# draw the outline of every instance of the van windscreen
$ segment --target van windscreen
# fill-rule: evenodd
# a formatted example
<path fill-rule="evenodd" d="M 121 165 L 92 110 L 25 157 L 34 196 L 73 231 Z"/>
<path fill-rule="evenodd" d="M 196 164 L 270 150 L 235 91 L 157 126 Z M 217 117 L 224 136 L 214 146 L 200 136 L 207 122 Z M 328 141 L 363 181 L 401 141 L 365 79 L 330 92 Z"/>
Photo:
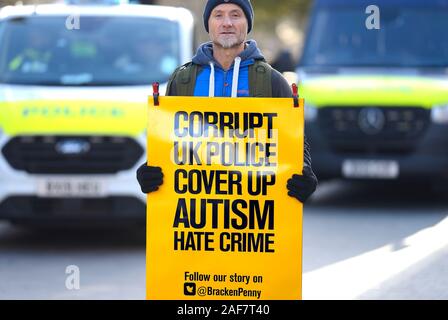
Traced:
<path fill-rule="evenodd" d="M 366 24 L 369 15 L 359 8 L 352 8 L 348 6 L 340 6 L 338 7 L 325 7 L 317 8 L 312 20 L 301 62 L 302 66 L 355 67 L 371 66 L 398 67 L 448 67 L 448 38 L 446 33 L 448 29 L 448 7 L 437 8 L 425 7 L 396 7 L 386 6 L 380 8 L 379 29 L 369 29 Z"/>
<path fill-rule="evenodd" d="M 179 32 L 178 24 L 167 19 L 119 16 L 82 16 L 78 19 L 59 16 L 32 16 L 32 17 L 9 19 L 0 24 L 0 82 L 12 84 L 70 86 L 111 86 L 134 85 L 149 85 L 153 82 L 166 82 L 171 74 L 180 63 Z"/>

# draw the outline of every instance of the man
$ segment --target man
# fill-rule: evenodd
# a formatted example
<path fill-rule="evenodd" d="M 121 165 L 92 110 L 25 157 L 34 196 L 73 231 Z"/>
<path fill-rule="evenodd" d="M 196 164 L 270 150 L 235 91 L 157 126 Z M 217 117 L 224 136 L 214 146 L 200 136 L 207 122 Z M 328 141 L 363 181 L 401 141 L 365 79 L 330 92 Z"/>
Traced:
<path fill-rule="evenodd" d="M 12 72 L 19 72 L 23 74 L 31 73 L 38 74 L 46 73 L 52 56 L 50 48 L 50 39 L 47 34 L 37 30 L 31 30 L 26 36 L 26 47 L 11 60 L 8 65 L 8 70 Z"/>
<path fill-rule="evenodd" d="M 191 62 L 177 69 L 172 76 L 167 89 L 167 96 L 177 96 L 242 97 L 292 97 L 290 86 L 280 73 L 269 66 L 258 48 L 256 42 L 252 40 L 246 41 L 247 34 L 252 30 L 254 14 L 250 0 L 209 0 L 206 4 L 203 17 L 205 29 L 209 33 L 211 41 L 200 46 L 196 55 Z M 305 138 L 304 163 L 303 175 L 295 174 L 287 183 L 288 194 L 304 203 L 315 190 L 317 186 L 317 179 L 311 168 L 311 160 L 308 143 Z M 163 182 L 163 175 L 161 168 L 148 166 L 144 164 L 137 170 L 137 178 L 144 193 L 156 191 Z"/>

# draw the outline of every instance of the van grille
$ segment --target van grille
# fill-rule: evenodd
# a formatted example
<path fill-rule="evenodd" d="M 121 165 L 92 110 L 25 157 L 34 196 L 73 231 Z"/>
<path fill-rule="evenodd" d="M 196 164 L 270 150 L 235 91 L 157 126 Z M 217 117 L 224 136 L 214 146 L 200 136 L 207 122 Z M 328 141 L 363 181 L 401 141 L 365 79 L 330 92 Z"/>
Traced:
<path fill-rule="evenodd" d="M 144 150 L 134 139 L 123 137 L 97 136 L 20 136 L 12 139 L 5 145 L 2 151 L 4 156 L 10 165 L 15 169 L 24 171 L 34 174 L 112 174 L 121 171 L 131 169 L 143 155 Z"/>
<path fill-rule="evenodd" d="M 375 107 L 380 113 L 382 121 L 381 129 L 369 132 L 362 123 L 362 117 L 366 117 L 361 111 L 370 107 L 326 107 L 319 109 L 319 126 L 329 142 L 330 146 L 335 152 L 352 153 L 409 153 L 413 151 L 419 138 L 425 133 L 430 121 L 430 111 L 419 107 Z"/>

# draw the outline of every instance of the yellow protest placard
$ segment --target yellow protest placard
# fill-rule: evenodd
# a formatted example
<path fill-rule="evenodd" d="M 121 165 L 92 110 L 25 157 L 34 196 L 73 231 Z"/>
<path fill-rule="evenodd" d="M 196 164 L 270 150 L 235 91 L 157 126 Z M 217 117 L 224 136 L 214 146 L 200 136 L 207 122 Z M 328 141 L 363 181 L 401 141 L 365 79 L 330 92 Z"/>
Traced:
<path fill-rule="evenodd" d="M 190 97 L 160 97 L 160 106 L 154 106 L 152 96 L 149 100 L 148 147 L 148 161 L 150 165 L 163 167 L 164 182 L 158 191 L 148 195 L 147 216 L 147 300 L 301 300 L 302 248 L 302 206 L 299 201 L 287 195 L 287 180 L 294 174 L 302 172 L 303 162 L 304 126 L 303 99 L 299 108 L 294 108 L 293 99 L 281 98 L 212 98 Z"/>

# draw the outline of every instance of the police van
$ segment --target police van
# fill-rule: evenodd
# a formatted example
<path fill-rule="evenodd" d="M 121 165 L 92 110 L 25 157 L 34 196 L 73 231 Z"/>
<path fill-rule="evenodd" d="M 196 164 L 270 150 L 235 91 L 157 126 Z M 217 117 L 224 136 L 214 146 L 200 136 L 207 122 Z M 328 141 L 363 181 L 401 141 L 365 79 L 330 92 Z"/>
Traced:
<path fill-rule="evenodd" d="M 74 6 L 62 4 L 4 7 L 0 12 L 0 219 L 25 224 L 61 224 L 76 225 L 94 224 L 145 225 L 145 197 L 140 190 L 134 174 L 138 166 L 146 160 L 147 97 L 152 94 L 152 82 L 161 82 L 161 93 L 164 92 L 169 77 L 176 67 L 190 60 L 193 53 L 193 18 L 191 12 L 182 8 L 142 5 L 98 6 Z"/>
<path fill-rule="evenodd" d="M 311 143 L 313 166 L 320 180 L 336 178 L 367 180 L 443 180 L 448 178 L 448 43 L 446 35 L 448 28 L 448 0 L 417 1 L 413 0 L 379 0 L 374 2 L 362 0 L 316 0 L 313 7 L 303 53 L 297 73 L 300 81 L 300 93 L 306 100 L 306 134 Z"/>

